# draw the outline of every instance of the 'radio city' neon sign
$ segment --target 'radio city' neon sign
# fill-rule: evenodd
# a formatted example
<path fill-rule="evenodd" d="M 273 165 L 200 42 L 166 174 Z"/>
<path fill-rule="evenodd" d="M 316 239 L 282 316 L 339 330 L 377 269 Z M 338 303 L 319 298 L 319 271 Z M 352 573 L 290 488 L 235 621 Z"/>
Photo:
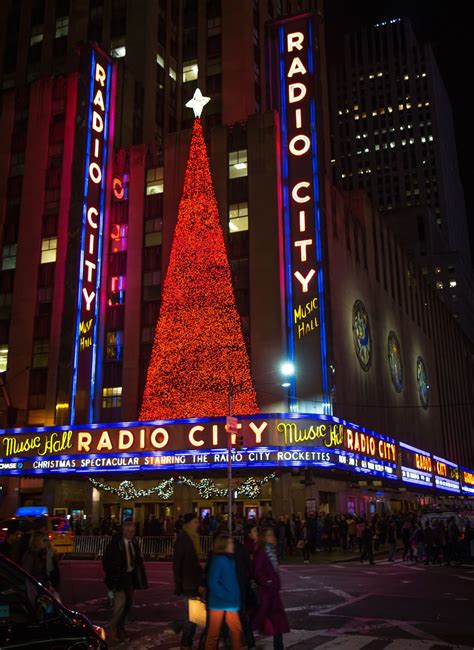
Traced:
<path fill-rule="evenodd" d="M 272 64 L 271 75 L 271 91 L 272 107 L 278 110 L 280 117 L 280 136 L 279 147 L 281 164 L 282 236 L 281 276 L 284 280 L 284 298 L 286 310 L 287 344 L 287 356 L 301 371 L 291 380 L 290 399 L 307 394 L 313 401 L 321 399 L 324 413 L 330 412 L 327 370 L 326 327 L 325 323 L 323 245 L 319 172 L 319 152 L 316 119 L 317 96 L 315 90 L 318 86 L 319 72 L 314 44 L 316 32 L 313 14 L 306 14 L 273 23 L 271 35 Z M 311 379 L 305 378 L 304 368 L 311 368 Z M 298 392 L 294 383 L 298 381 Z"/>
<path fill-rule="evenodd" d="M 85 165 L 81 237 L 79 259 L 79 272 L 77 294 L 77 310 L 71 404 L 71 422 L 75 421 L 76 413 L 82 421 L 92 421 L 96 368 L 97 362 L 99 303 L 104 224 L 106 204 L 107 165 L 109 140 L 113 66 L 108 56 L 94 48 L 90 54 L 90 76 L 88 81 L 86 98 L 80 96 L 77 109 L 82 110 L 85 98 L 88 106 Z"/>

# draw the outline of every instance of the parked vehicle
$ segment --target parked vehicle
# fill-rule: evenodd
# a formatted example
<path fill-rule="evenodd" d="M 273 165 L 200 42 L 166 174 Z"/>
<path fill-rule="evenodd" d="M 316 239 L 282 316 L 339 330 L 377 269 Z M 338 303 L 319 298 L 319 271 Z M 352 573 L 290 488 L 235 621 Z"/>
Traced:
<path fill-rule="evenodd" d="M 104 628 L 92 625 L 86 617 L 61 605 L 44 586 L 10 560 L 0 555 L 0 649 L 7 650 L 20 648 L 37 649 L 53 648 L 57 650 L 107 650 Z"/>
<path fill-rule="evenodd" d="M 74 542 L 74 536 L 69 521 L 66 517 L 54 516 L 49 516 L 47 508 L 41 506 L 37 507 L 22 507 L 17 509 L 15 516 L 0 522 L 0 542 L 2 542 L 6 536 L 8 529 L 12 524 L 16 523 L 23 534 L 28 533 L 33 530 L 37 530 L 44 526 L 49 539 L 56 552 L 60 554 L 69 553 L 73 552 Z"/>

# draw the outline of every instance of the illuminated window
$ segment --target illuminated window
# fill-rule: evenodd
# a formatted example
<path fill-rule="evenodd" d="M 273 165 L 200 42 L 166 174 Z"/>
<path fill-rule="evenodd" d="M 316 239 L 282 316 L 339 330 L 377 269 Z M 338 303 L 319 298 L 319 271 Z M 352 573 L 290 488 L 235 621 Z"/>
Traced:
<path fill-rule="evenodd" d="M 68 36 L 69 28 L 69 17 L 65 16 L 60 18 L 56 20 L 55 38 L 59 38 Z"/>
<path fill-rule="evenodd" d="M 247 176 L 248 175 L 247 160 L 247 149 L 229 153 L 229 177 L 230 179 Z"/>
<path fill-rule="evenodd" d="M 198 78 L 198 69 L 197 60 L 193 60 L 191 61 L 183 62 L 183 82 L 187 82 L 195 80 Z"/>
<path fill-rule="evenodd" d="M 111 49 L 111 56 L 114 58 L 122 58 L 126 56 L 126 47 L 124 46 L 121 46 Z"/>
<path fill-rule="evenodd" d="M 43 40 L 43 32 L 36 32 L 36 28 L 32 28 L 30 40 L 30 46 L 32 46 L 41 43 Z M 42 31 L 42 26 L 38 26 Z"/>
<path fill-rule="evenodd" d="M 440 290 L 444 289 L 444 283 L 441 281 L 437 281 L 436 284 L 436 288 Z"/>
<path fill-rule="evenodd" d="M 171 67 L 169 69 L 169 75 L 175 82 L 177 79 L 176 70 Z"/>
<path fill-rule="evenodd" d="M 455 280 L 450 280 L 449 283 L 449 287 L 451 288 L 455 288 L 457 285 L 457 281 Z"/>
<path fill-rule="evenodd" d="M 122 252 L 127 250 L 128 228 L 128 224 L 112 224 L 110 236 L 112 241 L 111 246 L 111 252 L 114 253 Z"/>
<path fill-rule="evenodd" d="M 120 330 L 116 331 L 106 331 L 106 342 L 105 357 L 107 361 L 118 361 L 122 359 L 123 347 L 123 331 Z"/>
<path fill-rule="evenodd" d="M 102 395 L 102 408 L 117 408 L 121 406 L 122 387 L 107 387 L 103 388 Z"/>
<path fill-rule="evenodd" d="M 2 253 L 2 270 L 15 269 L 16 265 L 17 244 L 12 244 L 10 245 L 4 245 Z"/>
<path fill-rule="evenodd" d="M 156 56 L 156 61 L 158 65 L 164 69 L 164 59 L 158 52 Z"/>
<path fill-rule="evenodd" d="M 32 364 L 33 368 L 45 368 L 48 366 L 49 352 L 49 340 L 37 340 L 34 342 L 33 355 L 33 359 Z"/>
<path fill-rule="evenodd" d="M 164 167 L 156 167 L 158 168 L 149 169 L 147 170 L 146 191 L 146 195 L 156 194 L 164 192 Z"/>
<path fill-rule="evenodd" d="M 109 298 L 108 302 L 109 306 L 123 305 L 125 301 L 126 276 L 123 275 L 119 276 L 112 276 L 110 279 L 110 291 Z"/>
<path fill-rule="evenodd" d="M 0 372 L 4 372 L 7 370 L 8 360 L 8 345 L 0 345 Z"/>
<path fill-rule="evenodd" d="M 440 272 L 441 274 L 441 267 L 435 267 L 435 273 L 439 274 Z"/>
<path fill-rule="evenodd" d="M 42 239 L 41 248 L 41 264 L 51 263 L 56 261 L 57 247 L 57 237 L 48 238 Z"/>
<path fill-rule="evenodd" d="M 229 229 L 230 233 L 233 233 L 248 230 L 248 202 L 232 204 L 229 207 Z"/>
<path fill-rule="evenodd" d="M 162 221 L 161 217 L 156 219 L 150 219 L 145 221 L 145 247 L 156 246 L 162 244 Z"/>

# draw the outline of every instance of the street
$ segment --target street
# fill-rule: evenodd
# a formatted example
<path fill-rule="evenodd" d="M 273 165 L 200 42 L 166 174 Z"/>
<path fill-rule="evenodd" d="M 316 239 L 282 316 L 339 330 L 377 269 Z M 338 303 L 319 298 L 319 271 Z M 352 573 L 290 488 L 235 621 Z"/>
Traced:
<path fill-rule="evenodd" d="M 291 632 L 285 636 L 285 647 L 297 650 L 323 649 L 352 650 L 413 650 L 472 649 L 474 645 L 474 566 L 420 566 L 399 561 L 390 564 L 384 559 L 372 566 L 355 562 L 332 564 L 282 566 L 283 598 L 289 617 Z M 136 592 L 136 602 L 129 628 L 132 639 L 127 645 L 128 650 L 179 649 L 179 638 L 169 627 L 170 622 L 180 618 L 182 605 L 173 594 L 172 568 L 170 562 L 146 562 L 150 589 L 145 592 Z M 62 595 L 64 604 L 86 614 L 94 623 L 106 626 L 110 616 L 100 561 L 63 560 L 62 565 Z M 256 647 L 271 650 L 271 639 L 259 637 Z"/>

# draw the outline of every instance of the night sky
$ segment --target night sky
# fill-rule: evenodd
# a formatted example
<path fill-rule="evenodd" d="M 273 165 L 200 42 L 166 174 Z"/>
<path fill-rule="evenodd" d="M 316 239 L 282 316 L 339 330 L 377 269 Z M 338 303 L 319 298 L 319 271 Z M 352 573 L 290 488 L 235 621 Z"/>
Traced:
<path fill-rule="evenodd" d="M 472 249 L 474 259 L 474 195 L 468 193 L 472 184 L 471 175 L 472 130 L 471 103 L 468 98 L 470 91 L 465 83 L 473 77 L 470 72 L 473 57 L 472 48 L 472 25 L 465 12 L 461 12 L 459 3 L 451 4 L 437 0 L 386 0 L 382 1 L 368 0 L 359 1 L 351 0 L 326 0 L 325 5 L 328 50 L 338 39 L 341 33 L 353 31 L 366 25 L 371 25 L 387 19 L 407 17 L 411 19 L 419 41 L 431 43 L 452 104 L 461 176 L 464 187 Z"/>

